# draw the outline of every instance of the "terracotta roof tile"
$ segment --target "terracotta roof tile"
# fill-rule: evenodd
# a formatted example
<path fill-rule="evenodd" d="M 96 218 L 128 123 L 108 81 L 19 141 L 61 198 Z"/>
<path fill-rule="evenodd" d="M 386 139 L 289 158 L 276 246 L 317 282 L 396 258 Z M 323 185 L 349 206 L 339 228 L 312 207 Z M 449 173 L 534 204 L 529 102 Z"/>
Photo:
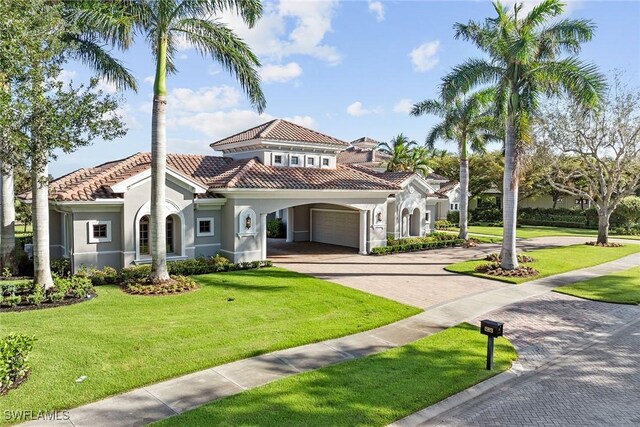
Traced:
<path fill-rule="evenodd" d="M 337 162 L 341 164 L 377 163 L 381 163 L 387 161 L 392 157 L 387 154 L 376 150 L 368 149 L 363 149 L 353 146 L 337 154 Z"/>
<path fill-rule="evenodd" d="M 61 201 L 89 201 L 99 199 L 113 199 L 122 198 L 121 194 L 115 193 L 111 190 L 111 186 L 151 168 L 151 153 L 138 153 L 125 159 L 108 162 L 92 168 L 84 168 L 66 175 L 51 182 L 50 187 L 51 198 Z M 226 170 L 227 166 L 232 160 L 215 156 L 168 154 L 167 159 L 167 167 L 174 171 L 206 186 L 211 179 Z M 21 197 L 27 199 L 31 198 L 31 193 L 26 193 Z"/>
<path fill-rule="evenodd" d="M 360 171 L 348 166 L 338 165 L 336 169 L 328 169 L 296 167 L 280 167 L 266 166 L 255 159 L 236 161 L 230 165 L 230 170 L 210 183 L 211 188 L 275 189 L 335 190 L 387 190 L 391 191 L 400 189 L 396 184 Z"/>
<path fill-rule="evenodd" d="M 218 141 L 209 145 L 213 148 L 219 148 L 229 144 L 256 139 L 263 139 L 289 141 L 295 141 L 325 145 L 340 147 L 344 147 L 348 145 L 347 143 L 332 137 L 290 122 L 282 119 L 275 119 Z"/>

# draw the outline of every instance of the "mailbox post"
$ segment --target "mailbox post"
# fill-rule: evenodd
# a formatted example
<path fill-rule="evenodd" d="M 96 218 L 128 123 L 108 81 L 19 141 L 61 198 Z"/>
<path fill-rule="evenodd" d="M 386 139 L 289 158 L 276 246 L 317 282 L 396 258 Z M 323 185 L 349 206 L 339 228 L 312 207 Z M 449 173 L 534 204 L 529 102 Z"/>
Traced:
<path fill-rule="evenodd" d="M 481 323 L 480 330 L 481 334 L 488 336 L 486 370 L 492 370 L 493 364 L 494 337 L 499 337 L 503 335 L 503 324 L 504 323 L 490 320 L 482 320 Z"/>

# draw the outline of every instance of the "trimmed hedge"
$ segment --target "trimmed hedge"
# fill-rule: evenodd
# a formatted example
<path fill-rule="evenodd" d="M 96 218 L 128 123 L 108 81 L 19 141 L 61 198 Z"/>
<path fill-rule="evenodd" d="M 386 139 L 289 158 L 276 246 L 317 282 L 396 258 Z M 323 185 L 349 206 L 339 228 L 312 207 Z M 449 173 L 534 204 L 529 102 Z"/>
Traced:
<path fill-rule="evenodd" d="M 9 390 L 18 386 L 26 379 L 30 372 L 29 359 L 29 353 L 31 352 L 35 338 L 30 336 L 15 334 L 11 334 L 0 340 L 0 396 L 8 392 Z"/>
<path fill-rule="evenodd" d="M 405 252 L 410 252 L 434 249 L 457 246 L 463 245 L 466 242 L 462 239 L 453 238 L 455 239 L 432 241 L 428 241 L 416 242 L 386 246 L 372 248 L 371 253 L 373 255 L 384 255 Z"/>

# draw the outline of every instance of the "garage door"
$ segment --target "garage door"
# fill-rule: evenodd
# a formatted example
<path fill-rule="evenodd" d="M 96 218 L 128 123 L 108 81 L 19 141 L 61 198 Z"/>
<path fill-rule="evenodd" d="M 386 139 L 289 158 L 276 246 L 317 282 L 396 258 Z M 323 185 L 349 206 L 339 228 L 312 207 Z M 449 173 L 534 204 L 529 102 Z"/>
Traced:
<path fill-rule="evenodd" d="M 358 212 L 319 210 L 312 209 L 311 212 L 312 233 L 311 240 L 317 242 L 357 248 L 359 247 L 359 217 Z"/>

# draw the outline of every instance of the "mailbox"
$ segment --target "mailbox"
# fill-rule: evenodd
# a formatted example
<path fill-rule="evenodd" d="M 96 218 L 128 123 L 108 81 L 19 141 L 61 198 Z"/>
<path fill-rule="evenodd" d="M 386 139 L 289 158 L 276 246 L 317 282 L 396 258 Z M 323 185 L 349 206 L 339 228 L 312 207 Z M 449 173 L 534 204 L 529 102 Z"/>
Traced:
<path fill-rule="evenodd" d="M 482 320 L 480 329 L 481 333 L 490 337 L 499 337 L 503 335 L 503 324 L 504 323 L 490 320 Z"/>

